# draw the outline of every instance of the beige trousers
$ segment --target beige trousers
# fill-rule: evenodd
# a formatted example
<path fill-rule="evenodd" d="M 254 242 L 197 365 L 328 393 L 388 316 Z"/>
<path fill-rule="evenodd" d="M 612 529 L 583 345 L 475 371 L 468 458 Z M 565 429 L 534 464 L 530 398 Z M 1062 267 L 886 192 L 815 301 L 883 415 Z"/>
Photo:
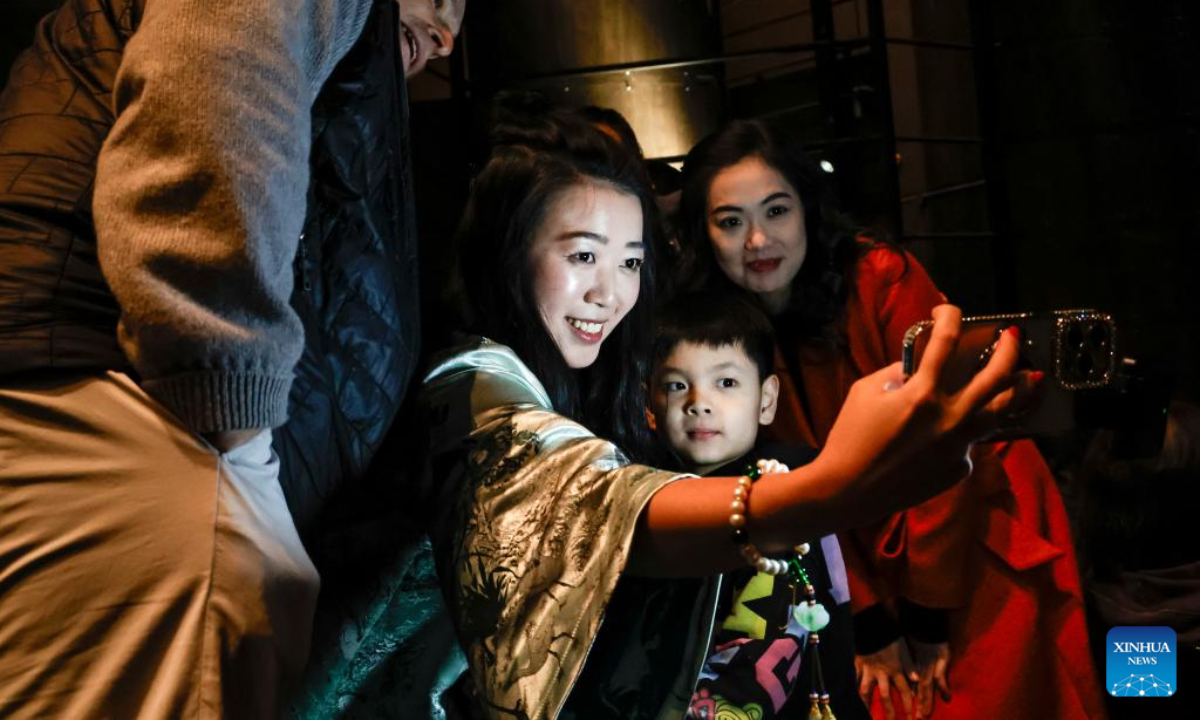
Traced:
<path fill-rule="evenodd" d="M 85 377 L 29 378 L 0 383 L 0 718 L 266 718 L 280 715 L 287 684 L 299 676 L 306 660 L 318 584 L 317 573 L 301 545 L 278 481 L 279 464 L 268 432 L 223 455 L 183 427 L 124 374 L 112 372 Z"/>

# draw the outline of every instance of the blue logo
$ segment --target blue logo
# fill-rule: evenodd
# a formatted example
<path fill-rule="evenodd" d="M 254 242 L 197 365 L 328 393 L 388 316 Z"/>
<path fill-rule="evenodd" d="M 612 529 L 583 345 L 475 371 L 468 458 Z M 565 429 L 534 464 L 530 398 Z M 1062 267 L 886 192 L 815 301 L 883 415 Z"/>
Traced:
<path fill-rule="evenodd" d="M 1161 697 L 1174 695 L 1177 690 L 1176 655 L 1176 634 L 1172 628 L 1159 626 L 1143 627 L 1122 626 L 1113 628 L 1108 632 L 1106 646 L 1106 674 L 1107 690 L 1111 695 L 1119 697 Z"/>

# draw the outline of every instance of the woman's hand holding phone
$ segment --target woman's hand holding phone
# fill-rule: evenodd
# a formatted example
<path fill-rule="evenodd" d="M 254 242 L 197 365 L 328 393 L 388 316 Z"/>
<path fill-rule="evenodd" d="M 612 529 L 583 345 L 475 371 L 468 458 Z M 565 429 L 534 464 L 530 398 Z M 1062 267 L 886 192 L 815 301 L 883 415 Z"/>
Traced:
<path fill-rule="evenodd" d="M 1004 332 L 987 364 L 964 387 L 952 388 L 943 369 L 958 344 L 962 312 L 952 305 L 941 305 L 933 310 L 934 324 L 922 364 L 906 383 L 899 362 L 863 378 L 853 385 L 816 464 L 820 464 L 832 483 L 822 495 L 835 511 L 842 502 L 856 504 L 855 525 L 867 520 L 862 513 L 877 518 L 916 504 L 946 489 L 970 473 L 969 451 L 973 443 L 995 430 L 1002 415 L 1017 411 L 1032 399 L 1035 380 L 1027 373 L 1017 373 L 1018 341 L 1015 332 Z"/>

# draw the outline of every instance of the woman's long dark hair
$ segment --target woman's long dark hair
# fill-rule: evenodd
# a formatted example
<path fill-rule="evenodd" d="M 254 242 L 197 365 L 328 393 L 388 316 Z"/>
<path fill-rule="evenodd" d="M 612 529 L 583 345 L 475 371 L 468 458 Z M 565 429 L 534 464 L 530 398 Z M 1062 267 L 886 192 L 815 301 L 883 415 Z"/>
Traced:
<path fill-rule="evenodd" d="M 854 232 L 846 219 L 837 209 L 830 185 L 823 171 L 809 159 L 800 146 L 764 122 L 755 120 L 739 120 L 708 136 L 692 149 L 685 160 L 680 212 L 681 231 L 688 250 L 695 254 L 696 276 L 693 285 L 727 286 L 732 284 L 717 265 L 708 231 L 708 194 L 714 177 L 721 171 L 747 158 L 758 157 L 782 174 L 798 193 L 803 209 L 808 244 L 806 257 L 792 282 L 792 290 L 788 305 L 776 322 L 780 329 L 804 337 L 824 335 L 827 327 L 843 311 L 858 250 Z"/>
<path fill-rule="evenodd" d="M 655 205 L 648 188 L 640 181 L 640 160 L 575 115 L 539 108 L 537 112 L 507 112 L 492 132 L 492 154 L 473 182 L 470 197 L 457 237 L 457 278 L 453 287 L 464 329 L 510 346 L 545 385 L 556 411 L 580 422 L 600 436 L 612 440 L 636 460 L 648 461 L 655 448 L 645 418 L 645 388 L 653 330 Z M 595 364 L 584 370 L 570 369 L 542 321 L 533 292 L 528 249 L 549 205 L 561 192 L 583 183 L 607 185 L 637 197 L 642 208 L 645 260 L 640 271 L 640 298 L 604 343 Z"/>

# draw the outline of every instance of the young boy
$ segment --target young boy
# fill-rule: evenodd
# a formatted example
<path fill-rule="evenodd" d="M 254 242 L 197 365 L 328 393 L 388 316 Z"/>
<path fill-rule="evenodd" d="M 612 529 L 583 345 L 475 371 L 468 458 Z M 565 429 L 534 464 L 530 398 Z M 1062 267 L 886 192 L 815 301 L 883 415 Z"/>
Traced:
<path fill-rule="evenodd" d="M 712 293 L 699 293 L 678 298 L 660 315 L 650 400 L 656 432 L 678 460 L 681 468 L 703 475 L 742 475 L 759 460 L 773 459 L 793 468 L 809 462 L 817 453 L 807 446 L 757 442 L 758 428 L 773 422 L 780 383 L 773 370 L 775 344 L 771 324 L 764 314 L 741 297 Z M 832 699 L 829 705 L 842 720 L 868 716 L 855 691 L 852 630 L 845 570 L 835 535 L 812 541 L 798 528 L 796 543 L 809 542 L 809 551 L 799 560 L 831 620 L 819 633 L 820 672 L 816 673 L 808 632 L 792 613 L 804 600 L 804 589 L 789 575 L 772 575 L 749 567 L 725 574 L 716 632 L 688 714 L 688 719 L 803 717 L 812 693 L 820 693 L 818 675 Z"/>

